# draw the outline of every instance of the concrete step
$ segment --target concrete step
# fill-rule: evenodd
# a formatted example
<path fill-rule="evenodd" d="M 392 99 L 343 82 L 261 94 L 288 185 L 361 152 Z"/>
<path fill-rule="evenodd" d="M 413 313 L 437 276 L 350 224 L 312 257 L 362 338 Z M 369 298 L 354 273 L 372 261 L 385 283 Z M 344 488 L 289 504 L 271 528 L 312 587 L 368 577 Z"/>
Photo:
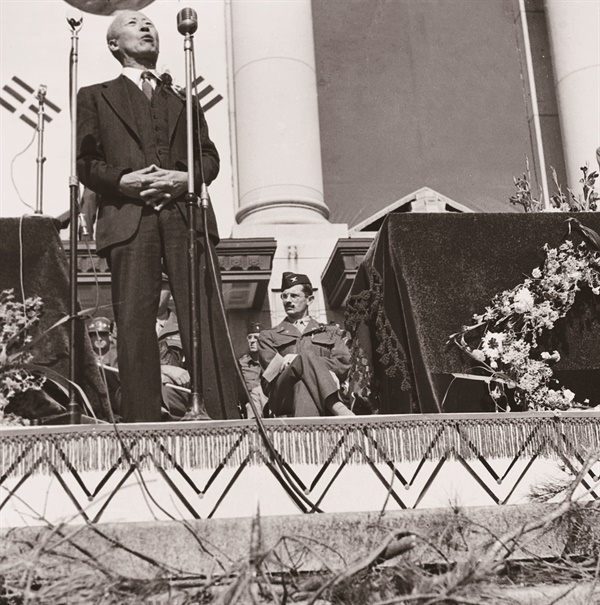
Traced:
<path fill-rule="evenodd" d="M 94 561 L 93 569 L 105 568 L 126 577 L 131 585 L 138 586 L 163 578 L 162 592 L 144 603 L 177 605 L 206 584 L 206 578 L 221 578 L 211 590 L 221 596 L 241 577 L 246 584 L 244 590 L 252 590 L 259 568 L 271 574 L 275 585 L 282 574 L 293 570 L 296 580 L 308 579 L 317 586 L 324 578 L 346 573 L 353 581 L 361 575 L 354 570 L 370 568 L 375 561 L 384 566 L 381 573 L 394 575 L 408 563 L 437 577 L 449 577 L 477 567 L 488 555 L 490 545 L 512 533 L 519 536 L 509 553 L 508 572 L 500 567 L 479 579 L 474 589 L 487 596 L 485 603 L 513 603 L 523 605 L 567 605 L 600 604 L 600 587 L 591 581 L 600 549 L 600 504 L 595 502 L 573 507 L 563 518 L 521 535 L 520 529 L 545 518 L 556 509 L 556 504 L 410 510 L 375 513 L 321 514 L 171 522 L 49 526 L 12 529 L 0 535 L 0 572 L 9 561 L 12 569 L 35 567 L 35 578 L 43 586 L 61 578 L 85 578 L 90 572 L 89 562 Z M 511 573 L 534 561 L 538 564 L 536 573 Z M 557 562 L 570 571 L 559 576 Z M 499 547 L 497 560 L 501 562 L 505 548 Z M 579 573 L 581 562 L 586 564 L 587 573 Z"/>
<path fill-rule="evenodd" d="M 391 532 L 411 532 L 417 535 L 410 557 L 421 564 L 458 561 L 509 531 L 544 516 L 554 508 L 550 503 L 485 507 L 428 509 L 375 513 L 316 514 L 230 519 L 217 519 L 146 523 L 100 524 L 93 526 L 36 527 L 14 529 L 3 534 L 12 538 L 2 540 L 0 554 L 5 556 L 15 549 L 18 542 L 39 543 L 46 540 L 60 540 L 62 548 L 68 548 L 69 543 L 83 547 L 106 565 L 138 577 L 153 576 L 156 568 L 143 562 L 143 557 L 154 558 L 166 566 L 199 575 L 214 573 L 217 560 L 225 566 L 247 560 L 251 552 L 272 550 L 287 537 L 302 539 L 311 545 L 296 568 L 300 571 L 317 571 L 351 562 L 370 552 L 382 543 Z M 585 555 L 585 549 L 592 536 L 600 544 L 600 503 L 591 503 L 578 507 L 570 516 L 546 529 L 533 531 L 521 540 L 519 545 L 510 555 L 512 559 L 555 558 L 566 552 Z M 68 541 L 59 536 L 70 536 Z"/>

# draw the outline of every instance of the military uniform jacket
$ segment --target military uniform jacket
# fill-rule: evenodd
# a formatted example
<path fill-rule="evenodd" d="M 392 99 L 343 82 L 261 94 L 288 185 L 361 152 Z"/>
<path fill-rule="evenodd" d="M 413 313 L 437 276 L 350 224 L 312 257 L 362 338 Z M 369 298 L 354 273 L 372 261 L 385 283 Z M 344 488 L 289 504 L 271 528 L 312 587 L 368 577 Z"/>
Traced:
<path fill-rule="evenodd" d="M 311 318 L 302 334 L 292 322 L 286 319 L 273 328 L 262 331 L 259 337 L 258 346 L 259 360 L 263 370 L 263 379 L 270 384 L 278 377 L 284 357 L 288 354 L 296 354 L 309 353 L 322 359 L 324 365 L 341 381 L 345 379 L 350 367 L 350 353 L 343 339 L 340 329 L 336 326 L 322 324 Z"/>
<path fill-rule="evenodd" d="M 249 391 L 259 386 L 260 386 L 260 380 L 262 373 L 262 369 L 260 363 L 252 358 L 249 354 L 244 354 L 239 360 L 240 368 L 245 382 Z"/>
<path fill-rule="evenodd" d="M 171 311 L 164 325 L 158 335 L 158 340 L 160 355 L 160 359 L 161 365 L 170 365 L 185 368 L 182 343 L 176 314 Z"/>

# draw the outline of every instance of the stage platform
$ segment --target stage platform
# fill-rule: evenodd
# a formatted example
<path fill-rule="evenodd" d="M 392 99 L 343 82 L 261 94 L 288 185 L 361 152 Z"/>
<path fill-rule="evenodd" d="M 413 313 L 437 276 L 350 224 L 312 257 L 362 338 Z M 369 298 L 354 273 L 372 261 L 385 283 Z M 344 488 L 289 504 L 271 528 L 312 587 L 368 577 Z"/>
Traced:
<path fill-rule="evenodd" d="M 264 430 L 253 421 L 29 427 L 0 428 L 0 525 L 7 527 L 59 522 L 94 523 L 239 517 L 278 515 L 319 512 L 351 512 L 524 503 L 532 485 L 577 474 L 588 452 L 600 448 L 600 316 L 596 305 L 585 299 L 555 334 L 562 359 L 556 367 L 558 379 L 597 411 L 497 413 L 468 385 L 475 383 L 489 400 L 488 384 L 454 380 L 456 374 L 467 373 L 472 362 L 447 345 L 448 338 L 484 309 L 495 294 L 516 285 L 543 260 L 543 245 L 559 246 L 566 234 L 565 213 L 435 216 L 419 215 L 390 216 L 370 250 L 352 289 L 355 328 L 363 349 L 378 352 L 372 358 L 371 408 L 382 414 L 356 417 L 264 420 Z M 4 222 L 6 250 L 18 251 L 24 234 L 26 295 L 43 294 L 50 269 L 58 266 L 56 309 L 49 305 L 44 320 L 65 316 L 66 269 L 39 252 L 43 227 L 59 258 L 65 258 L 52 223 L 14 220 Z M 90 346 L 84 340 L 88 388 L 100 400 L 104 391 Z M 593 466 L 581 486 L 591 489 L 589 498 L 600 499 L 600 464 Z M 49 343 L 44 353 L 52 354 L 48 363 L 66 364 L 64 333 L 59 344 Z M 0 283 L 17 288 L 21 275 L 10 262 L 0 270 Z M 580 222 L 600 232 L 600 213 L 577 213 Z"/>
<path fill-rule="evenodd" d="M 49 427 L 9 427 L 0 429 L 0 516 L 2 528 L 52 522 L 93 523 L 238 517 L 250 517 L 260 509 L 261 515 L 283 515 L 317 512 L 350 512 L 525 503 L 530 487 L 553 478 L 578 473 L 587 452 L 600 444 L 600 412 L 566 412 L 559 413 L 453 414 L 264 420 L 264 434 L 253 420 L 182 423 L 61 426 Z M 595 465 L 584 479 L 583 486 L 588 488 L 600 479 L 600 465 Z M 600 500 L 600 489 L 592 489 L 591 498 Z"/>

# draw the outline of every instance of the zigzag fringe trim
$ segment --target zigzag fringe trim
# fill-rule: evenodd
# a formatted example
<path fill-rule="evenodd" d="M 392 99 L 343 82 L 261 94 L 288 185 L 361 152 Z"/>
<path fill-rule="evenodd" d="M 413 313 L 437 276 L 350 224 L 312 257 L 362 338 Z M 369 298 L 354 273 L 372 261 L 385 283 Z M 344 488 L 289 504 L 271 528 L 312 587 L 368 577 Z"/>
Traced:
<path fill-rule="evenodd" d="M 557 416 L 541 414 L 487 415 L 483 414 L 395 417 L 367 417 L 358 422 L 355 418 L 265 421 L 267 434 L 276 452 L 288 465 L 340 463 L 345 462 L 353 464 L 410 462 L 440 458 L 490 459 L 538 456 L 551 459 L 572 458 L 600 448 L 600 413 L 582 413 Z M 56 427 L 19 427 L 0 430 L 0 483 L 9 476 L 74 470 L 78 472 L 129 468 L 133 464 L 143 468 L 174 468 L 214 470 L 220 466 L 238 467 L 244 463 L 263 464 L 273 457 L 255 425 L 250 420 L 212 423 L 145 425 L 119 425 L 118 435 L 111 425 Z"/>

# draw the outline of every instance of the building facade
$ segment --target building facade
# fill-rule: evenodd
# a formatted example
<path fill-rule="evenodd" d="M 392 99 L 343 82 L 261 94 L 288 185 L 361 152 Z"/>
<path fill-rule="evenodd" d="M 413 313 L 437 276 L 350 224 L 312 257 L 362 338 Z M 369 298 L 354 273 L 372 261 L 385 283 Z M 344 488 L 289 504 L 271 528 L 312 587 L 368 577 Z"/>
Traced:
<path fill-rule="evenodd" d="M 291 2 L 234 1 L 230 3 L 234 91 L 238 206 L 233 236 L 273 236 L 277 241 L 270 291 L 276 290 L 282 270 L 302 270 L 320 285 L 317 314 L 340 319 L 342 273 L 350 280 L 357 247 L 348 240 L 363 235 L 355 229 L 396 208 L 398 200 L 407 201 L 425 186 L 454 201 L 454 207 L 479 212 L 508 212 L 520 210 L 508 201 L 514 190 L 513 178 L 528 173 L 533 193 L 545 204 L 554 187 L 551 174 L 555 171 L 559 185 L 580 194 L 580 166 L 587 163 L 595 169 L 595 149 L 600 143 L 600 3 L 575 0 L 452 0 L 374 2 L 370 0 L 303 0 Z M 276 297 L 269 297 L 258 320 L 277 322 L 281 317 Z M 411 211 L 437 211 L 444 208 L 411 203 Z M 320 286 L 322 277 L 327 284 L 338 284 L 335 295 Z M 346 250 L 353 250 L 344 263 L 334 262 Z"/>
<path fill-rule="evenodd" d="M 202 20 L 195 42 L 209 124 L 222 156 L 222 174 L 211 188 L 223 243 L 219 254 L 228 313 L 236 348 L 243 350 L 246 325 L 252 320 L 271 325 L 283 317 L 277 290 L 283 270 L 306 272 L 317 286 L 315 313 L 320 320 L 341 319 L 346 285 L 371 236 L 361 231 L 390 211 L 437 211 L 450 209 L 483 212 L 519 212 L 508 200 L 514 191 L 513 178 L 529 171 L 532 191 L 543 201 L 553 189 L 552 168 L 562 188 L 580 192 L 581 165 L 596 166 L 596 149 L 600 143 L 600 0 L 217 0 L 211 3 L 189 0 Z M 12 160 L 31 134 L 15 114 L 32 110 L 18 85 L 48 77 L 49 97 L 66 109 L 68 33 L 63 17 L 67 5 L 61 0 L 3 4 L 3 140 L 1 216 L 13 216 L 24 211 L 18 203 L 11 207 Z M 48 111 L 46 197 L 62 198 L 67 208 L 68 114 Z M 82 31 L 80 86 L 116 75 L 118 66 L 108 53 L 99 53 L 110 17 L 86 14 Z M 178 5 L 166 0 L 143 1 L 145 12 L 160 25 L 162 55 L 177 81 L 182 79 L 181 37 L 173 27 Z M 29 4 L 34 38 L 26 49 L 8 24 Z M 34 147 L 29 148 L 30 165 L 16 181 L 25 193 L 34 187 Z M 72 0 L 69 4 L 125 7 L 132 1 L 88 3 Z M 92 288 L 92 277 L 86 273 L 83 288 Z"/>

